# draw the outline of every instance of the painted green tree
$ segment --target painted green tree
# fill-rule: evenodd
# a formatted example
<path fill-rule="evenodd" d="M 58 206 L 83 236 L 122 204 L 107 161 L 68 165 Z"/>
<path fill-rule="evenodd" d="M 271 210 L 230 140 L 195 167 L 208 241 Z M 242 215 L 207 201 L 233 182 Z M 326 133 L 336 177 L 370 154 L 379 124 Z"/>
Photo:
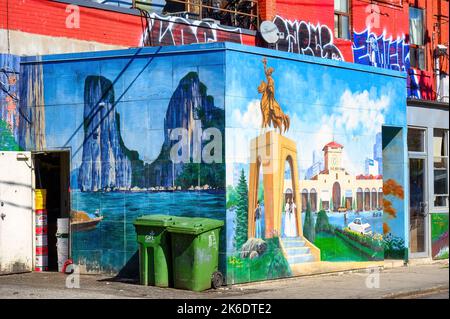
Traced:
<path fill-rule="evenodd" d="M 240 249 L 245 242 L 247 241 L 248 237 L 248 193 L 247 182 L 245 177 L 244 170 L 242 170 L 238 184 L 236 188 L 237 194 L 236 217 L 236 229 L 234 241 L 235 247 L 236 249 Z"/>
<path fill-rule="evenodd" d="M 330 225 L 327 213 L 324 210 L 320 210 L 318 213 L 315 226 L 315 231 L 316 233 L 323 232 L 332 232 L 332 226 Z"/>
<path fill-rule="evenodd" d="M 304 237 L 306 237 L 310 242 L 314 243 L 315 239 L 315 229 L 313 217 L 311 211 L 311 207 L 309 202 L 308 201 L 305 214 L 305 218 L 303 227 L 303 231 Z"/>
<path fill-rule="evenodd" d="M 19 146 L 15 140 L 13 135 L 10 130 L 6 122 L 0 119 L 0 146 L 2 150 L 11 151 L 19 151 L 21 150 Z"/>

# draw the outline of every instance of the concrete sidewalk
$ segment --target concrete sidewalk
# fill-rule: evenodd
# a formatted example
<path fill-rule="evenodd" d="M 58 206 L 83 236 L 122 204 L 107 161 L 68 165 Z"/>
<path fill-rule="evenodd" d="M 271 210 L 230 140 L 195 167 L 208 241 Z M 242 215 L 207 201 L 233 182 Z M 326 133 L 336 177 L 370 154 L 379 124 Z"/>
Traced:
<path fill-rule="evenodd" d="M 0 299 L 17 298 L 87 298 L 91 299 L 134 298 L 196 299 L 209 298 L 226 298 L 257 299 L 272 298 L 279 299 L 341 298 L 348 299 L 371 298 L 448 298 L 449 276 L 448 260 L 429 264 L 389 268 L 373 273 L 361 270 L 352 272 L 344 272 L 332 274 L 309 276 L 229 286 L 216 290 L 210 290 L 202 293 L 173 289 L 166 289 L 139 285 L 134 281 L 117 281 L 110 277 L 87 275 L 80 276 L 80 288 L 66 289 L 66 275 L 58 273 L 32 273 L 0 276 Z"/>

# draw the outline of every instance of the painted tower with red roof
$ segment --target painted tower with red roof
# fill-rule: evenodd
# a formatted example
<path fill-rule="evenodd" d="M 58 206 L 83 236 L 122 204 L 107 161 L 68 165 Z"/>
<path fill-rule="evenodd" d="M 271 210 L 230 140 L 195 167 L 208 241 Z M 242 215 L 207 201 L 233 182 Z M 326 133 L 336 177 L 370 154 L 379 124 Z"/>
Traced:
<path fill-rule="evenodd" d="M 325 170 L 328 171 L 343 171 L 342 164 L 342 154 L 343 146 L 338 143 L 334 141 L 331 142 L 327 144 L 326 144 L 322 150 L 324 152 L 325 166 Z"/>

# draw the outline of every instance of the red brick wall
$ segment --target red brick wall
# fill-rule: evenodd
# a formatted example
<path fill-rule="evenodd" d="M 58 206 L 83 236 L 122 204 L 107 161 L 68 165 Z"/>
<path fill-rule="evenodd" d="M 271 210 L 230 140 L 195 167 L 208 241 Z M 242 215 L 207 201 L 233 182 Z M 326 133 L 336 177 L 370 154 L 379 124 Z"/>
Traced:
<path fill-rule="evenodd" d="M 94 8 L 80 7 L 80 28 L 66 28 L 66 20 L 70 13 L 66 12 L 67 4 L 43 0 L 16 0 L 12 1 L 0 0 L 0 29 L 6 29 L 22 31 L 27 33 L 44 35 L 56 37 L 66 37 L 80 40 L 93 41 L 106 44 L 134 47 L 140 45 L 143 28 L 145 21 L 140 16 L 105 10 L 101 10 Z M 250 35 L 240 35 L 242 43 L 251 45 L 255 45 L 255 37 Z M 223 40 L 227 40 L 235 42 L 235 35 L 230 32 L 230 38 L 227 37 L 227 32 L 219 32 L 218 39 Z"/>
<path fill-rule="evenodd" d="M 326 26 L 331 32 L 333 38 L 333 42 L 338 48 L 342 54 L 342 58 L 346 61 L 353 62 L 352 45 L 351 41 L 334 38 L 334 0 L 304 0 L 300 1 L 296 0 L 268 0 L 266 1 L 276 2 L 276 12 L 277 16 L 293 21 L 304 22 L 308 23 L 312 26 Z"/>
<path fill-rule="evenodd" d="M 313 24 L 318 24 L 316 23 L 324 24 L 333 29 L 334 21 L 334 0 L 304 0 L 300 1 L 296 0 L 276 0 L 276 8 L 277 14 L 285 18 L 292 20 L 300 20 L 307 21 Z"/>
<path fill-rule="evenodd" d="M 274 19 L 277 12 L 276 11 L 276 0 L 260 0 L 258 3 L 258 8 L 260 17 L 262 21 L 266 20 L 270 21 Z"/>
<path fill-rule="evenodd" d="M 81 40 L 94 41 L 107 44 L 130 46 L 136 46 L 141 36 L 141 22 L 139 17 L 126 14 L 119 14 L 115 12 L 90 8 L 80 7 L 80 29 L 75 28 L 71 29 L 66 27 L 66 19 L 69 14 L 65 12 L 67 5 L 55 2 L 42 0 L 26 0 L 8 1 L 8 18 L 6 18 L 6 0 L 0 0 L 0 28 L 14 30 L 43 35 L 59 37 L 67 37 Z"/>

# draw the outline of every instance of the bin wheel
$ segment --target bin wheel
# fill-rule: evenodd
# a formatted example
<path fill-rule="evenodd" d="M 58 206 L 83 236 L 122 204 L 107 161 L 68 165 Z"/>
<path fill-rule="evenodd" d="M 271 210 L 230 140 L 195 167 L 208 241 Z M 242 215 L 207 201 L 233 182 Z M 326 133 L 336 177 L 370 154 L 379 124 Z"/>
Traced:
<path fill-rule="evenodd" d="M 212 274 L 212 287 L 215 289 L 217 289 L 222 286 L 224 281 L 223 280 L 223 276 L 221 272 L 217 271 Z"/>

